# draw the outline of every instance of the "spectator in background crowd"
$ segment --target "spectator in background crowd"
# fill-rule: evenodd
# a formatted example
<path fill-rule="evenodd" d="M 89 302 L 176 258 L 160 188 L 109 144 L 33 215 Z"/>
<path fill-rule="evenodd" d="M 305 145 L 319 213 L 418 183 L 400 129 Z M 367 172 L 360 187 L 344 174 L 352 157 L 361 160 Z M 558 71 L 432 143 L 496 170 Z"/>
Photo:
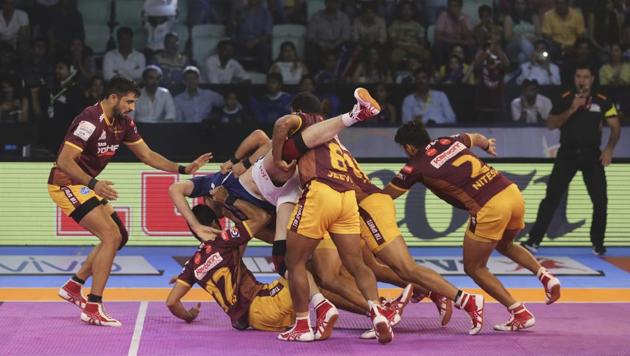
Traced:
<path fill-rule="evenodd" d="M 416 57 L 421 63 L 429 63 L 431 56 L 426 38 L 425 29 L 421 24 L 414 20 L 414 8 L 412 3 L 408 1 L 404 1 L 399 4 L 398 16 L 389 27 L 388 32 L 392 49 L 391 56 L 391 61 L 393 69 L 399 69 L 400 65 L 404 58 L 408 58 L 412 56 Z"/>
<path fill-rule="evenodd" d="M 108 81 L 115 76 L 119 76 L 138 81 L 142 76 L 146 63 L 145 55 L 133 49 L 133 31 L 127 27 L 122 27 L 117 30 L 117 41 L 118 47 L 106 53 L 103 60 L 103 77 Z"/>
<path fill-rule="evenodd" d="M 456 55 L 451 55 L 448 60 L 447 64 L 440 67 L 439 78 L 439 83 L 443 85 L 462 84 L 474 84 L 473 67 L 463 63 L 460 57 Z"/>
<path fill-rule="evenodd" d="M 606 53 L 610 50 L 611 45 L 620 43 L 622 38 L 622 34 L 626 13 L 622 1 L 618 0 L 603 0 L 599 1 L 593 1 L 593 9 L 587 13 L 587 19 L 589 39 L 594 47 L 599 51 Z"/>
<path fill-rule="evenodd" d="M 415 57 L 411 56 L 403 60 L 402 68 L 396 72 L 395 83 L 398 84 L 403 84 L 403 85 L 415 83 L 415 73 L 417 69 L 422 68 L 426 68 L 426 63 L 422 63 Z"/>
<path fill-rule="evenodd" d="M 529 7 L 526 0 L 514 0 L 509 13 L 504 19 L 504 38 L 507 43 L 506 50 L 508 56 L 513 62 L 520 63 L 528 61 L 534 51 L 534 43 L 541 33 L 541 26 L 540 19 L 536 13 Z"/>
<path fill-rule="evenodd" d="M 150 53 L 163 50 L 166 35 L 171 32 L 174 24 L 177 11 L 177 6 L 178 0 L 145 0 L 143 8 L 142 18 L 143 26 L 147 34 L 147 41 L 146 48 Z"/>
<path fill-rule="evenodd" d="M 283 76 L 283 82 L 288 85 L 294 85 L 298 84 L 303 76 L 308 74 L 308 69 L 304 63 L 299 59 L 296 48 L 294 43 L 290 41 L 284 41 L 280 47 L 280 52 L 277 59 L 271 67 L 269 71 L 279 73 Z"/>
<path fill-rule="evenodd" d="M 323 114 L 327 117 L 334 117 L 338 115 L 340 111 L 340 101 L 338 96 L 332 91 L 321 93 L 317 92 L 314 79 L 310 76 L 305 76 L 300 80 L 298 92 L 303 92 L 310 93 L 316 96 L 320 99 L 322 106 Z"/>
<path fill-rule="evenodd" d="M 394 105 L 389 101 L 389 94 L 387 88 L 383 83 L 379 83 L 376 88 L 374 92 L 374 97 L 381 107 L 381 110 L 378 115 L 365 122 L 367 126 L 398 126 L 399 122 L 396 109 Z"/>
<path fill-rule="evenodd" d="M 179 38 L 176 32 L 171 32 L 164 37 L 164 50 L 156 54 L 151 61 L 151 64 L 157 65 L 162 71 L 163 75 L 161 84 L 171 90 L 174 88 L 179 88 L 183 83 L 184 69 L 191 64 L 190 59 L 184 54 L 179 52 Z"/>
<path fill-rule="evenodd" d="M 358 46 L 362 47 L 379 46 L 383 46 L 387 38 L 387 34 L 385 20 L 381 17 L 376 15 L 375 4 L 373 3 L 364 2 L 361 6 L 361 10 L 360 15 L 354 20 L 352 30 L 352 41 Z"/>
<path fill-rule="evenodd" d="M 156 123 L 172 121 L 176 120 L 176 111 L 172 95 L 168 89 L 159 86 L 161 79 L 162 73 L 160 68 L 154 65 L 149 65 L 143 70 L 142 77 L 145 86 L 141 90 L 141 94 L 136 103 L 136 109 L 131 114 L 137 122 L 148 123 Z"/>
<path fill-rule="evenodd" d="M 219 114 L 218 119 L 218 123 L 221 125 L 240 125 L 248 121 L 248 120 L 242 105 L 238 100 L 236 93 L 232 92 L 228 92 L 225 98 L 225 104 Z"/>
<path fill-rule="evenodd" d="M 30 35 L 29 18 L 26 12 L 15 8 L 15 0 L 2 0 L 2 8 L 0 11 L 0 42 L 7 43 L 16 49 L 23 51 L 28 43 Z"/>
<path fill-rule="evenodd" d="M 474 44 L 474 41 L 469 19 L 467 15 L 462 13 L 462 0 L 448 0 L 448 5 L 447 10 L 442 13 L 439 17 L 436 25 L 435 40 L 435 45 L 433 50 L 434 58 L 438 63 L 443 62 L 449 48 L 454 45 L 460 45 L 467 51 L 471 49 Z"/>
<path fill-rule="evenodd" d="M 601 85 L 625 86 L 630 85 L 630 64 L 625 61 L 623 57 L 623 52 L 619 44 L 613 44 L 610 48 L 609 54 L 610 58 L 610 62 L 601 67 L 599 71 L 599 80 Z"/>
<path fill-rule="evenodd" d="M 391 83 L 393 82 L 390 70 L 383 56 L 375 46 L 367 49 L 362 57 L 364 58 L 355 69 L 352 75 L 352 83 Z"/>
<path fill-rule="evenodd" d="M 196 123 L 201 122 L 205 120 L 209 120 L 214 111 L 223 107 L 224 103 L 223 97 L 219 94 L 211 90 L 199 88 L 200 72 L 198 68 L 193 66 L 187 66 L 184 71 L 184 79 L 186 86 L 186 90 L 182 93 L 176 96 L 174 100 L 177 114 L 176 115 L 177 122 Z"/>
<path fill-rule="evenodd" d="M 511 103 L 511 108 L 512 118 L 514 122 L 530 124 L 543 124 L 547 119 L 552 108 L 552 104 L 550 99 L 538 93 L 539 88 L 537 81 L 527 79 L 522 82 L 522 93 L 520 97 L 514 99 Z"/>
<path fill-rule="evenodd" d="M 351 40 L 351 22 L 347 15 L 339 10 L 340 0 L 325 0 L 325 9 L 321 10 L 313 15 L 308 23 L 307 34 L 307 54 L 306 58 L 311 60 L 306 64 L 312 69 L 321 67 L 319 60 L 327 52 L 337 51 L 342 44 Z M 309 63 L 312 59 L 313 63 Z"/>
<path fill-rule="evenodd" d="M 489 5 L 481 5 L 478 10 L 478 14 L 480 21 L 473 29 L 473 36 L 475 40 L 477 47 L 483 47 L 489 41 L 492 34 L 500 28 L 494 23 L 492 9 Z"/>
<path fill-rule="evenodd" d="M 234 52 L 234 46 L 232 42 L 228 40 L 223 40 L 218 43 L 215 55 L 211 55 L 206 61 L 206 67 L 208 79 L 208 82 L 212 84 L 234 84 L 250 80 L 250 78 L 241 65 L 237 60 L 233 58 Z"/>
<path fill-rule="evenodd" d="M 29 117 L 29 105 L 27 97 L 22 91 L 17 78 L 1 78 L 0 83 L 1 96 L 0 101 L 0 123 L 15 122 L 27 122 Z"/>
<path fill-rule="evenodd" d="M 38 87 L 45 83 L 52 81 L 53 69 L 53 64 L 48 53 L 48 44 L 46 40 L 42 38 L 37 38 L 32 41 L 32 43 L 30 55 L 22 61 L 21 73 L 20 77 L 25 81 L 25 85 L 27 89 Z"/>
<path fill-rule="evenodd" d="M 50 30 L 46 33 L 49 37 L 50 47 L 54 53 L 61 54 L 69 48 L 73 40 L 77 39 L 83 42 L 85 39 L 85 34 L 82 14 L 78 11 L 76 0 L 61 0 L 58 5 L 54 7 L 50 17 Z"/>
<path fill-rule="evenodd" d="M 529 62 L 521 64 L 520 69 L 520 74 L 516 81 L 519 86 L 527 79 L 532 80 L 536 80 L 539 85 L 561 85 L 560 71 L 557 65 L 551 62 L 551 55 L 544 40 L 538 40 L 535 45 L 535 49 Z"/>
<path fill-rule="evenodd" d="M 96 63 L 93 57 L 93 52 L 91 48 L 87 47 L 81 39 L 74 39 L 70 41 L 69 48 L 69 55 L 73 65 L 78 71 L 78 79 L 81 84 L 86 84 L 97 72 L 97 68 Z"/>
<path fill-rule="evenodd" d="M 83 91 L 83 95 L 81 96 L 82 102 L 77 106 L 84 108 L 95 104 L 99 102 L 102 98 L 103 92 L 104 94 L 105 82 L 101 76 L 95 75 L 90 78 L 86 89 Z"/>
<path fill-rule="evenodd" d="M 543 37 L 552 43 L 559 49 L 564 50 L 571 49 L 574 45 L 578 38 L 585 35 L 585 26 L 583 17 L 580 11 L 573 8 L 569 7 L 568 0 L 554 0 L 555 7 L 545 13 L 542 23 L 542 33 Z"/>
<path fill-rule="evenodd" d="M 424 2 L 426 13 L 426 17 L 427 23 L 433 24 L 437 22 L 438 17 L 442 14 L 444 10 L 446 10 L 448 2 L 447 0 L 425 0 Z"/>
<path fill-rule="evenodd" d="M 503 121 L 504 110 L 504 78 L 506 70 L 509 66 L 509 60 L 501 48 L 501 31 L 496 31 L 492 35 L 489 45 L 479 49 L 475 57 L 474 66 L 475 76 L 477 80 L 477 89 L 475 93 L 475 109 L 477 122 L 491 123 Z"/>
<path fill-rule="evenodd" d="M 404 98 L 402 105 L 402 124 L 414 120 L 420 120 L 426 124 L 454 124 L 456 121 L 455 115 L 450 105 L 448 98 L 445 93 L 437 90 L 430 90 L 429 83 L 431 76 L 427 69 L 421 68 L 416 71 L 415 76 L 416 76 L 415 83 L 416 88 L 415 92 Z"/>
<path fill-rule="evenodd" d="M 339 81 L 339 77 L 337 67 L 337 55 L 332 51 L 326 53 L 323 58 L 323 67 L 315 76 L 315 82 L 319 85 L 323 85 L 336 83 Z"/>
<path fill-rule="evenodd" d="M 32 23 L 31 29 L 33 34 L 39 37 L 48 34 L 50 29 L 50 23 L 52 19 L 51 13 L 55 12 L 55 7 L 59 4 L 60 0 L 35 0 L 32 9 L 29 13 L 30 13 L 30 19 Z"/>
<path fill-rule="evenodd" d="M 237 56 L 255 57 L 257 69 L 262 72 L 266 71 L 269 67 L 271 54 L 271 45 L 272 17 L 268 9 L 261 4 L 261 0 L 248 0 L 246 5 L 236 11 L 232 21 L 234 26 L 233 37 L 236 44 Z"/>
<path fill-rule="evenodd" d="M 258 124 L 263 125 L 273 125 L 278 118 L 291 112 L 290 106 L 292 99 L 291 95 L 282 91 L 283 82 L 282 77 L 279 73 L 270 73 L 267 75 L 266 86 L 267 91 L 261 98 L 251 97 L 250 100 L 250 108 Z"/>

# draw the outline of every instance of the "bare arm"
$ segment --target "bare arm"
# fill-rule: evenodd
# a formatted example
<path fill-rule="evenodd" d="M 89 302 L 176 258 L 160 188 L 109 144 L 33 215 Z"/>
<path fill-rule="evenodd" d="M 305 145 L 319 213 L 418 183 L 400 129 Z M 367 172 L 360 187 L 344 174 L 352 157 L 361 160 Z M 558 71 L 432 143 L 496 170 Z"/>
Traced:
<path fill-rule="evenodd" d="M 271 140 L 263 130 L 255 130 L 242 141 L 235 152 L 233 157 L 229 160 L 223 163 L 220 168 L 222 173 L 226 173 L 233 169 L 233 167 L 238 165 L 240 166 L 238 171 L 233 171 L 236 176 L 242 175 L 246 169 L 239 161 L 246 159 L 250 159 L 250 165 L 254 163 L 257 159 L 265 154 L 270 148 Z M 249 157 L 253 156 L 253 162 Z"/>
<path fill-rule="evenodd" d="M 268 224 L 271 215 L 262 209 L 252 204 L 241 199 L 236 199 L 233 206 L 241 211 L 248 219 L 244 222 L 243 222 L 251 235 L 254 235 Z M 229 195 L 228 191 L 222 185 L 212 190 L 211 195 L 215 201 L 225 205 Z"/>
<path fill-rule="evenodd" d="M 496 156 L 496 140 L 493 138 L 487 139 L 484 135 L 477 133 L 465 133 L 469 138 L 471 142 L 471 148 L 476 147 L 480 148 L 488 153 L 493 156 Z"/>
<path fill-rule="evenodd" d="M 79 182 L 81 184 L 87 186 L 93 178 L 83 171 L 76 162 L 82 151 L 75 147 L 65 143 L 56 162 L 56 166 L 71 177 L 73 181 Z M 114 183 L 105 180 L 101 180 L 96 183 L 93 189 L 97 194 L 107 199 L 112 200 L 117 199 L 117 192 L 110 186 Z"/>
<path fill-rule="evenodd" d="M 150 149 L 148 145 L 143 141 L 132 145 L 127 145 L 128 147 L 140 161 L 156 169 L 169 172 L 178 172 L 179 164 L 176 163 L 169 160 L 158 153 Z M 195 172 L 209 161 L 212 157 L 212 153 L 206 153 L 197 158 L 197 159 L 185 167 L 185 174 L 191 174 Z"/>
<path fill-rule="evenodd" d="M 219 234 L 221 233 L 221 230 L 215 229 L 209 226 L 203 225 L 198 221 L 191 208 L 186 197 L 191 195 L 195 185 L 189 179 L 172 184 L 169 188 L 168 192 L 171 199 L 178 211 L 184 218 L 193 232 L 200 238 L 205 241 L 212 240 Z"/>
<path fill-rule="evenodd" d="M 396 187 L 391 183 L 390 183 L 383 189 L 383 193 L 389 195 L 393 199 L 395 199 L 406 193 L 406 191 Z"/>
<path fill-rule="evenodd" d="M 175 283 L 169 294 L 167 298 L 166 304 L 170 312 L 175 316 L 189 323 L 193 321 L 198 316 L 201 304 L 199 303 L 194 307 L 188 310 L 184 307 L 180 299 L 183 298 L 191 288 L 191 287 L 183 283 L 176 282 L 177 276 L 171 280 L 171 283 Z"/>
<path fill-rule="evenodd" d="M 290 133 L 297 131 L 300 127 L 302 123 L 301 118 L 295 115 L 286 115 L 279 119 L 278 119 L 274 125 L 272 140 L 272 153 L 275 165 L 279 168 L 285 171 L 288 171 L 287 165 L 282 159 L 282 153 L 285 142 Z"/>

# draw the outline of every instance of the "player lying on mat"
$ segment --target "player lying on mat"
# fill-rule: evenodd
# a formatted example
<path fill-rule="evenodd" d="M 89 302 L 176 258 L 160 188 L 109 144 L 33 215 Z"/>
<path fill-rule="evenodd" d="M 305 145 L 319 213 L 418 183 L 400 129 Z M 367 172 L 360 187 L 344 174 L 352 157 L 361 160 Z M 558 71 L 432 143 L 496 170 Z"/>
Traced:
<path fill-rule="evenodd" d="M 266 226 L 271 216 L 263 210 L 241 199 L 235 199 L 229 195 L 224 187 L 217 187 L 212 192 L 213 201 L 223 204 L 230 200 L 233 206 L 248 217 L 245 222 L 233 217 L 236 226 L 222 232 L 220 236 L 201 243 L 195 253 L 186 263 L 181 274 L 175 278 L 175 283 L 167 299 L 166 303 L 172 314 L 181 319 L 190 322 L 197 317 L 200 305 L 187 310 L 180 301 L 194 284 L 198 284 L 211 295 L 219 305 L 230 317 L 233 327 L 241 331 L 250 327 L 258 330 L 277 331 L 285 329 L 294 322 L 295 317 L 287 281 L 282 277 L 268 284 L 259 283 L 245 265 L 242 260 L 244 248 L 253 235 Z M 309 297 L 319 318 L 334 307 L 319 291 L 312 277 L 309 275 Z M 199 205 L 196 211 L 196 219 L 206 226 L 220 227 L 217 215 L 207 205 Z M 334 323 L 321 326 L 322 333 L 319 337 L 323 340 L 329 337 Z"/>
<path fill-rule="evenodd" d="M 538 276 L 543 285 L 547 304 L 555 302 L 560 296 L 560 282 L 552 275 L 523 247 L 512 242 L 524 225 L 525 204 L 520 191 L 516 185 L 501 173 L 478 158 L 470 149 L 477 146 L 492 155 L 496 155 L 495 140 L 476 133 L 455 135 L 432 140 L 421 121 L 411 121 L 399 127 L 394 140 L 402 146 L 410 160 L 383 190 L 394 199 L 405 193 L 417 182 L 421 182 L 436 195 L 455 207 L 467 210 L 470 214 L 469 226 L 465 234 L 463 246 L 463 260 L 465 271 L 482 289 L 508 308 L 511 317 L 506 323 L 495 325 L 494 330 L 513 331 L 530 327 L 535 324 L 535 318 L 522 303 L 516 301 L 486 266 L 492 251 L 496 250 Z M 483 323 L 482 314 L 479 312 L 479 319 L 475 321 L 471 333 L 480 332 Z M 457 297 L 456 303 L 463 304 L 470 303 L 470 296 L 462 294 Z M 481 308 L 483 300 L 475 301 Z"/>

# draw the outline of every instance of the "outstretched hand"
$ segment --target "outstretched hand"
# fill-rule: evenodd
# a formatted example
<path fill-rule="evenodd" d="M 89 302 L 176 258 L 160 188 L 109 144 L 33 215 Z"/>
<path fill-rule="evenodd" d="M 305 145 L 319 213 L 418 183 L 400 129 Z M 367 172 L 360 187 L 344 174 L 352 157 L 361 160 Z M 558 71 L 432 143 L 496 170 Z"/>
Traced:
<path fill-rule="evenodd" d="M 208 153 L 203 154 L 193 161 L 193 162 L 186 166 L 186 174 L 192 174 L 202 167 L 207 163 L 213 158 L 213 154 L 212 152 L 208 152 Z"/>

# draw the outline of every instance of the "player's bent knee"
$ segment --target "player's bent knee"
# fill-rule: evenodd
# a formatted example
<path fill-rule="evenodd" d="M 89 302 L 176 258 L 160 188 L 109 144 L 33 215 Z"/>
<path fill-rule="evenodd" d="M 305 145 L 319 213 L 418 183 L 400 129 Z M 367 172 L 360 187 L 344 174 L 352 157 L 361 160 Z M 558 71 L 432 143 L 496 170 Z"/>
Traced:
<path fill-rule="evenodd" d="M 117 213 L 115 212 L 111 214 L 112 219 L 116 224 L 117 227 L 120 234 L 120 240 L 118 250 L 122 249 L 126 244 L 128 242 L 129 236 L 128 232 Z"/>

